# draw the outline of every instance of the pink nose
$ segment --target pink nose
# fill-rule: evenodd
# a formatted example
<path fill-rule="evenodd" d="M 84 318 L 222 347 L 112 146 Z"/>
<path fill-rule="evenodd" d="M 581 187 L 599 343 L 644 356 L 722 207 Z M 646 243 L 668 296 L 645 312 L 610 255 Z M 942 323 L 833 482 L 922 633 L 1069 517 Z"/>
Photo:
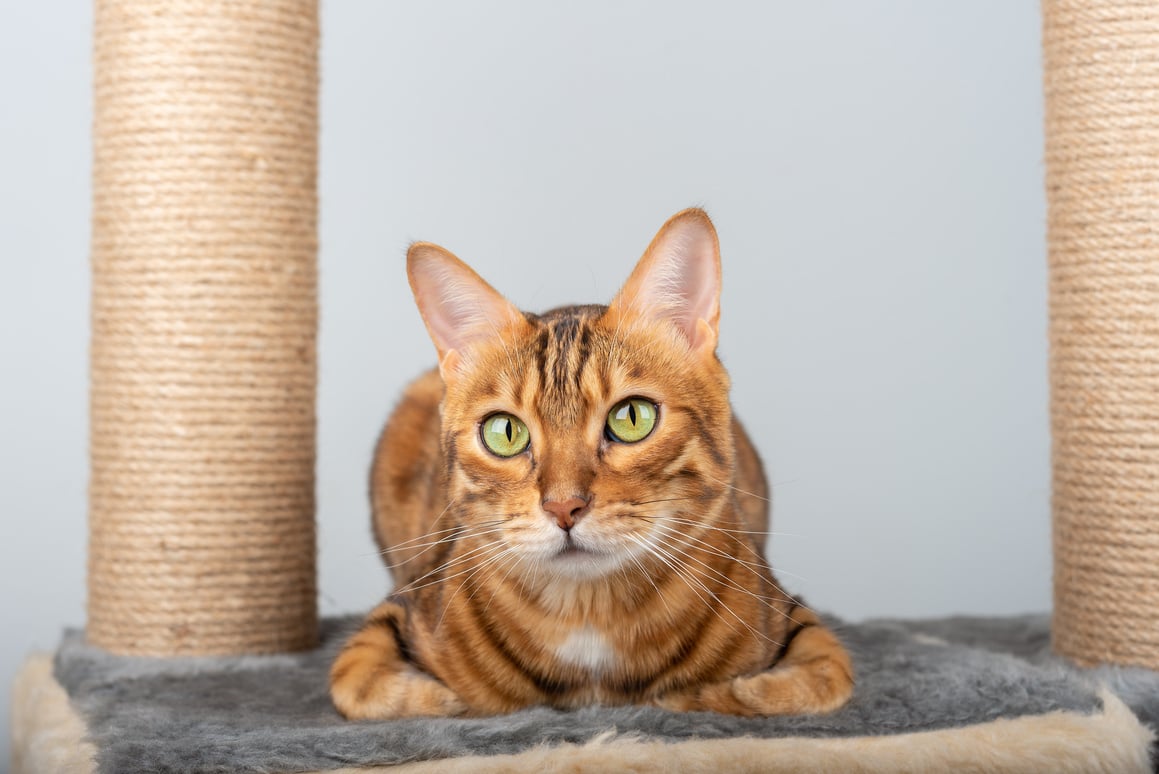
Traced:
<path fill-rule="evenodd" d="M 589 501 L 579 497 L 574 496 L 564 500 L 545 500 L 542 504 L 543 509 L 551 514 L 558 526 L 565 531 L 570 530 L 581 517 L 586 513 Z"/>

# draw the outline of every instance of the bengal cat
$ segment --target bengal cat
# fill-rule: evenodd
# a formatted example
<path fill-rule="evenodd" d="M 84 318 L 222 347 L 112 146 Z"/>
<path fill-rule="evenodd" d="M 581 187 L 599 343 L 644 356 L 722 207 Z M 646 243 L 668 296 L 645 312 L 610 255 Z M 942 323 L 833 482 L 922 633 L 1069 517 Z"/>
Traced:
<path fill-rule="evenodd" d="M 353 719 L 494 714 L 534 705 L 637 704 L 748 715 L 829 712 L 845 704 L 854 688 L 850 658 L 835 635 L 810 611 L 781 589 L 763 556 L 767 519 L 767 487 L 759 458 L 728 404 L 729 379 L 716 354 L 721 266 L 716 232 L 705 212 L 690 208 L 665 223 L 610 306 L 567 306 L 540 315 L 520 312 L 450 252 L 431 243 L 415 243 L 406 262 L 414 296 L 439 355 L 439 366 L 410 385 L 380 436 L 371 474 L 373 526 L 397 586 L 338 655 L 330 673 L 332 701 L 343 715 Z"/>

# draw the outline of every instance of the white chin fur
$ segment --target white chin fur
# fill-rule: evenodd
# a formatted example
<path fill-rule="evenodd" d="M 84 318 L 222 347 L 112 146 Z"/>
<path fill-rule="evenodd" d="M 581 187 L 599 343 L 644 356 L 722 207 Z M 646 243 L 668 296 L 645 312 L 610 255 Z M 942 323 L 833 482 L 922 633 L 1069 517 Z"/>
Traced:
<path fill-rule="evenodd" d="M 612 573 L 622 567 L 631 557 L 631 548 L 620 545 L 609 545 L 607 541 L 579 530 L 580 525 L 573 529 L 570 541 L 567 534 L 553 526 L 548 527 L 537 532 L 534 539 L 524 544 L 523 557 L 535 571 L 547 575 L 575 580 L 596 579 Z M 579 550 L 568 551 L 569 547 Z"/>
<path fill-rule="evenodd" d="M 603 553 L 585 552 L 575 553 L 556 554 L 548 556 L 541 566 L 548 572 L 576 579 L 592 579 L 605 576 L 620 568 L 624 561 L 619 557 Z"/>

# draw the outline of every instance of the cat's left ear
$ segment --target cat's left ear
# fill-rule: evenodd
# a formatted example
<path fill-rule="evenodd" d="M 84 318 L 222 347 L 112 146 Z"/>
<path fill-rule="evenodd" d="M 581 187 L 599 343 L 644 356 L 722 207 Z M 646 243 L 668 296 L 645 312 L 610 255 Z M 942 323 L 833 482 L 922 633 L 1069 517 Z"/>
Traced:
<path fill-rule="evenodd" d="M 638 315 L 648 319 L 667 321 L 675 325 L 695 353 L 709 355 L 715 351 L 718 337 L 721 275 L 718 237 L 712 223 L 703 209 L 691 208 L 676 214 L 663 225 L 609 307 L 615 315 Z"/>

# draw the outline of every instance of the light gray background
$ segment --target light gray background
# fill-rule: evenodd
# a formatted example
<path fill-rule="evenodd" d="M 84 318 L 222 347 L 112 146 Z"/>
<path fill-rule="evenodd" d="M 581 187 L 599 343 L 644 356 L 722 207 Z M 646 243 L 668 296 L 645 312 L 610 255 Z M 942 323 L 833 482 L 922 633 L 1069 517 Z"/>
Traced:
<path fill-rule="evenodd" d="M 318 484 L 322 611 L 364 610 L 382 596 L 388 585 L 370 539 L 364 483 L 374 437 L 404 382 L 434 360 L 405 284 L 403 254 L 410 239 L 441 241 L 525 309 L 609 299 L 664 218 L 691 203 L 707 206 L 720 231 L 725 266 L 721 353 L 734 378 L 734 403 L 764 453 L 775 491 L 773 557 L 786 582 L 821 607 L 851 618 L 1044 610 L 1050 603 L 1045 276 L 1038 9 L 1036 2 L 584 3 L 580 11 L 544 3 L 392 3 L 344 0 L 324 4 L 321 176 L 321 358 Z M 63 626 L 83 623 L 87 407 L 89 158 L 91 2 L 0 4 L 0 470 L 0 581 L 5 607 L 0 669 L 2 689 L 29 649 L 53 649 Z"/>

